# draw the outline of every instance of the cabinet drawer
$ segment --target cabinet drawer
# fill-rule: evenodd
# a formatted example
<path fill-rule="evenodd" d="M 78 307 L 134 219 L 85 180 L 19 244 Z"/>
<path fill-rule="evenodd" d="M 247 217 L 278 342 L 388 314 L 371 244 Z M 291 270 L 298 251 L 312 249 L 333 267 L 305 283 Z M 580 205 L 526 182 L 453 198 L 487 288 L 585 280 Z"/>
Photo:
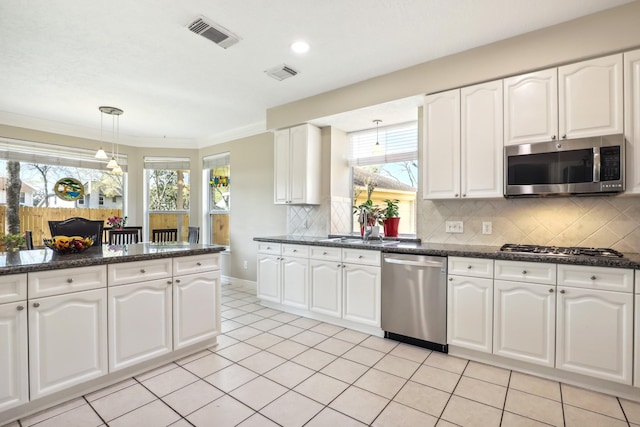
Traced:
<path fill-rule="evenodd" d="M 341 249 L 342 248 L 332 247 L 312 246 L 309 250 L 310 258 L 315 259 L 321 260 L 336 261 L 340 262 L 342 254 Z"/>
<path fill-rule="evenodd" d="M 495 260 L 495 279 L 523 282 L 556 285 L 556 265 L 554 264 L 514 261 Z"/>
<path fill-rule="evenodd" d="M 0 304 L 5 303 L 18 301 L 27 299 L 27 273 L 22 274 L 16 274 L 0 276 Z"/>
<path fill-rule="evenodd" d="M 173 258 L 173 274 L 176 275 L 189 274 L 220 269 L 219 260 L 219 254 L 205 254 L 203 255 L 197 255 Z"/>
<path fill-rule="evenodd" d="M 342 262 L 375 266 L 381 266 L 381 252 L 374 250 L 361 250 L 346 248 L 342 248 Z"/>
<path fill-rule="evenodd" d="M 172 274 L 172 258 L 165 258 L 159 259 L 112 264 L 108 266 L 108 285 L 111 286 L 165 278 L 171 278 Z"/>
<path fill-rule="evenodd" d="M 282 250 L 281 254 L 284 256 L 288 256 L 308 258 L 309 254 L 309 247 L 304 245 L 282 244 Z"/>
<path fill-rule="evenodd" d="M 280 255 L 281 253 L 281 243 L 259 242 L 258 245 L 258 253 L 270 254 L 275 255 Z"/>
<path fill-rule="evenodd" d="M 493 260 L 480 258 L 452 257 L 448 257 L 448 274 L 475 277 L 492 278 L 494 273 L 493 264 Z"/>
<path fill-rule="evenodd" d="M 28 295 L 29 299 L 40 297 L 64 294 L 72 292 L 95 289 L 106 287 L 107 283 L 107 267 L 103 265 L 98 266 L 92 266 L 28 273 Z"/>
<path fill-rule="evenodd" d="M 607 267 L 599 267 L 575 265 L 558 265 L 558 285 L 584 288 L 616 291 L 633 293 L 634 276 L 633 270 Z"/>

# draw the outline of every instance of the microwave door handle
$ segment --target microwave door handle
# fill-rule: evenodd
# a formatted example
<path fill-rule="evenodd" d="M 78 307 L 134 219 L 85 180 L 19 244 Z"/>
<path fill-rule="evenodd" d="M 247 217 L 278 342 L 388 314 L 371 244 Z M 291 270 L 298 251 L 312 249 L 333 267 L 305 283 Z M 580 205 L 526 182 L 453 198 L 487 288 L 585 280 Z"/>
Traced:
<path fill-rule="evenodd" d="M 600 147 L 593 147 L 593 182 L 600 182 L 601 166 Z"/>

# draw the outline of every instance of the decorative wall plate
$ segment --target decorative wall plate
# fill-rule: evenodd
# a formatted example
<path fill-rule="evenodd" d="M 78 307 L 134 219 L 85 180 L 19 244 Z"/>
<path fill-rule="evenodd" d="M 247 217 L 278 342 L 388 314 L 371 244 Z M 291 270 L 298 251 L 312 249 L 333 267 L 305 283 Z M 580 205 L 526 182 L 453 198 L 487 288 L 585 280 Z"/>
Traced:
<path fill-rule="evenodd" d="M 69 177 L 58 180 L 54 186 L 54 191 L 57 196 L 61 199 L 67 201 L 73 201 L 78 199 L 84 195 L 84 187 L 82 183 L 78 180 L 74 178 Z"/>

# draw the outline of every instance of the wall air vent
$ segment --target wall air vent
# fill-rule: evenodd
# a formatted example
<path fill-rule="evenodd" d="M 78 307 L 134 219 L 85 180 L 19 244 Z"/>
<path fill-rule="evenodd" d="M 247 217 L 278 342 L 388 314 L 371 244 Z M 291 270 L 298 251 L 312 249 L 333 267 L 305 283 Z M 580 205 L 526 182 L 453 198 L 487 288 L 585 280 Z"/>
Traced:
<path fill-rule="evenodd" d="M 213 23 L 203 16 L 199 16 L 194 21 L 187 25 L 187 28 L 191 31 L 204 37 L 212 41 L 219 46 L 225 49 L 237 43 L 240 39 L 240 38 L 228 30 L 221 26 Z"/>
<path fill-rule="evenodd" d="M 281 81 L 288 78 L 292 77 L 298 74 L 298 72 L 289 66 L 285 64 L 281 64 L 281 65 L 274 67 L 264 71 L 267 75 L 277 80 Z"/>

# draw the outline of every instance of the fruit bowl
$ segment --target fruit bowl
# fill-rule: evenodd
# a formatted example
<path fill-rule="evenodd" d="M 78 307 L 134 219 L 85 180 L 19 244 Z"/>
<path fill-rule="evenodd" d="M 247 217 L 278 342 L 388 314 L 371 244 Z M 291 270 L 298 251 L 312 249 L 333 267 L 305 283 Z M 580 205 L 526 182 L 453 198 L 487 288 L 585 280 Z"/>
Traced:
<path fill-rule="evenodd" d="M 44 245 L 58 253 L 63 254 L 78 253 L 87 249 L 93 245 L 95 240 L 95 236 L 67 236 L 57 235 L 59 236 L 54 236 L 50 239 L 43 239 Z"/>

